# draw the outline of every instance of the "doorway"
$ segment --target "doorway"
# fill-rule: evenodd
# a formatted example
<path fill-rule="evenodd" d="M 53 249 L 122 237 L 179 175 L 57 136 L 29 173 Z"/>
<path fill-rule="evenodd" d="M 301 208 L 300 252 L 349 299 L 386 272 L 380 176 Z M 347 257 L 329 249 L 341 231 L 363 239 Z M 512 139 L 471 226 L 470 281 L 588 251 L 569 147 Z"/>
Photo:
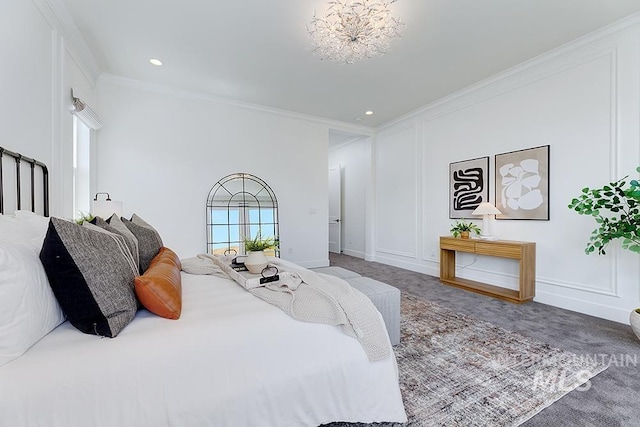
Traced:
<path fill-rule="evenodd" d="M 329 168 L 328 174 L 329 194 L 329 252 L 336 253 L 342 253 L 341 236 L 342 232 L 341 227 L 341 216 L 342 211 L 341 204 L 342 197 L 341 186 L 342 182 L 341 177 L 341 171 L 340 164 Z"/>
<path fill-rule="evenodd" d="M 365 258 L 367 246 L 372 241 L 367 238 L 371 233 L 371 218 L 370 203 L 372 199 L 373 181 L 371 169 L 373 143 L 372 136 L 331 129 L 329 133 L 328 165 L 330 166 L 328 185 L 329 201 L 329 252 Z"/>

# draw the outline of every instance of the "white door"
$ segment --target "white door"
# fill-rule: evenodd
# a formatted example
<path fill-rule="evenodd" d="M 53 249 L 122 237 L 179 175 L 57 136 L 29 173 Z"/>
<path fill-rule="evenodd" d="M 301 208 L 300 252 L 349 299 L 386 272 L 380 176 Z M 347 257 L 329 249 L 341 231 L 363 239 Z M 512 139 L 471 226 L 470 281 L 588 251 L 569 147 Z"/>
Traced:
<path fill-rule="evenodd" d="M 340 165 L 330 167 L 328 176 L 329 188 L 329 251 L 335 253 L 341 253 L 341 176 Z"/>

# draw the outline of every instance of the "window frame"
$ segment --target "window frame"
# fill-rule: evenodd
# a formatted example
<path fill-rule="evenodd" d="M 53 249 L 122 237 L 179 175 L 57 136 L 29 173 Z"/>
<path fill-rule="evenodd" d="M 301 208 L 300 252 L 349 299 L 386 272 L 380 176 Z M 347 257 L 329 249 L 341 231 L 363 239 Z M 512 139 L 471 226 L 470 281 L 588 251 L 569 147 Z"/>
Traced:
<path fill-rule="evenodd" d="M 72 215 L 74 219 L 80 218 L 91 211 L 91 192 L 90 188 L 91 174 L 91 144 L 92 132 L 90 127 L 73 114 L 72 168 Z"/>
<path fill-rule="evenodd" d="M 244 246 L 244 238 L 254 239 L 259 231 L 262 239 L 273 237 L 275 241 L 279 243 L 278 202 L 275 194 L 268 184 L 257 176 L 245 173 L 235 173 L 226 176 L 218 181 L 211 189 L 207 198 L 206 214 L 207 254 L 222 254 L 230 252 L 242 255 L 246 254 Z M 273 255 L 279 256 L 279 244 L 274 250 Z M 237 210 L 237 222 L 233 222 L 236 216 L 231 214 Z M 214 215 L 221 212 L 223 215 Z"/>

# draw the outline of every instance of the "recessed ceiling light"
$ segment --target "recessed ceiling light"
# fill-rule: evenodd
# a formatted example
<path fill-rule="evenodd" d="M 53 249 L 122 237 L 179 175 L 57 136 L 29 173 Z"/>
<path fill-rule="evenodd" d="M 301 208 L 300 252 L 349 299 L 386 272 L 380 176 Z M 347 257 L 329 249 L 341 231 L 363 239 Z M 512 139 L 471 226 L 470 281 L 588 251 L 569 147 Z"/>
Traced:
<path fill-rule="evenodd" d="M 369 116 L 374 114 L 374 112 L 370 110 L 369 110 L 365 112 L 365 115 Z"/>
<path fill-rule="evenodd" d="M 153 65 L 158 66 L 162 66 L 163 64 L 164 63 L 160 60 L 155 58 L 153 58 L 148 61 Z"/>

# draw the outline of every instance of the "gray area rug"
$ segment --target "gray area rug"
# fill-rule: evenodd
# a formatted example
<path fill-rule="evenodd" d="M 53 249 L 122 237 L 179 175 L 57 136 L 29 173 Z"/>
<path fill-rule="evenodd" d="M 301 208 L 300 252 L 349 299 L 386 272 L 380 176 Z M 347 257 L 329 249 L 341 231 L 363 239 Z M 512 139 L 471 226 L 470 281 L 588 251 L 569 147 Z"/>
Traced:
<path fill-rule="evenodd" d="M 330 254 L 331 264 L 389 284 L 399 289 L 403 293 L 417 296 L 459 313 L 464 313 L 525 336 L 584 357 L 598 358 L 610 366 L 591 380 L 592 387 L 587 391 L 577 388 L 523 424 L 527 427 L 585 426 L 594 427 L 638 427 L 640 418 L 640 406 L 637 401 L 640 388 L 640 342 L 633 332 L 631 326 L 535 302 L 519 305 L 444 285 L 436 277 L 375 262 L 371 262 L 341 254 Z"/>
<path fill-rule="evenodd" d="M 589 379 L 608 367 L 601 362 L 558 349 L 494 325 L 448 309 L 414 296 L 404 294 L 402 298 L 401 343 L 395 348 L 400 374 L 400 383 L 410 426 L 516 426 L 527 420 L 572 390 L 578 388 L 589 389 Z"/>
<path fill-rule="evenodd" d="M 602 361 L 561 350 L 492 324 L 438 305 L 413 295 L 403 294 L 401 298 L 401 343 L 394 347 L 399 369 L 400 384 L 408 420 L 405 426 L 518 426 L 573 390 L 588 390 L 591 385 L 589 379 L 608 368 Z M 351 427 L 372 426 L 399 427 L 398 423 L 330 423 L 330 427 Z"/>

